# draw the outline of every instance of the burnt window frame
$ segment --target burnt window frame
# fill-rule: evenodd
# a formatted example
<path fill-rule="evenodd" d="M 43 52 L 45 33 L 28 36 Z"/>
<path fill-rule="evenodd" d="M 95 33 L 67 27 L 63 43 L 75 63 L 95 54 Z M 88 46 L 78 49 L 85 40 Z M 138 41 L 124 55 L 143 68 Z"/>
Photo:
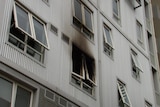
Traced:
<path fill-rule="evenodd" d="M 76 45 L 72 44 L 72 64 L 71 79 L 71 83 L 75 85 L 82 90 L 88 94 L 92 96 L 95 96 L 96 79 L 95 64 L 95 60 L 85 53 L 79 48 Z M 75 73 L 75 69 L 76 69 L 80 70 L 78 72 L 76 71 Z M 78 68 L 74 68 L 77 67 L 77 63 L 79 64 Z"/>

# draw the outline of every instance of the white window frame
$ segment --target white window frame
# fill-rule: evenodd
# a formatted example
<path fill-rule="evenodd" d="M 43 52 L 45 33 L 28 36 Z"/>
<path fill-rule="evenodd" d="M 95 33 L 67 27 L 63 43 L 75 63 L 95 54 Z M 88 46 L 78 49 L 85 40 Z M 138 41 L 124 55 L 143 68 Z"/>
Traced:
<path fill-rule="evenodd" d="M 73 69 L 71 73 L 76 76 L 82 79 L 85 79 L 85 75 L 87 80 L 88 80 L 93 84 L 96 86 L 96 83 L 94 79 L 94 81 L 89 77 L 89 73 L 87 67 L 86 61 L 84 57 L 82 60 L 82 68 L 81 69 L 82 75 L 78 75 L 77 73 L 73 72 Z M 95 78 L 95 77 L 94 76 L 94 78 Z"/>
<path fill-rule="evenodd" d="M 128 94 L 125 86 L 122 82 L 118 81 L 117 83 L 118 89 L 119 92 L 123 102 L 124 105 L 125 103 L 128 107 L 132 107 Z M 126 98 L 128 101 L 127 103 L 125 100 Z"/>
<path fill-rule="evenodd" d="M 113 9 L 113 16 L 118 20 L 116 21 L 120 21 L 120 0 L 116 0 L 112 1 L 117 3 L 116 4 L 118 10 L 118 14 L 117 15 L 114 11 L 114 6 Z M 113 6 L 113 5 L 112 4 L 112 6 Z"/>
<path fill-rule="evenodd" d="M 81 21 L 77 18 L 75 14 L 77 13 L 75 13 L 75 9 L 74 4 L 75 6 L 74 2 L 75 0 L 73 0 L 73 17 L 81 23 L 80 31 L 84 33 L 86 33 L 84 31 L 85 27 L 89 32 L 90 34 L 91 32 L 91 36 L 95 35 L 94 34 L 94 30 L 93 17 L 93 11 L 86 5 L 80 0 L 76 0 L 76 1 L 80 3 L 81 8 L 81 12 L 83 12 L 78 14 L 81 14 L 82 18 L 82 21 Z M 91 23 L 92 27 L 90 30 L 89 26 L 88 28 L 86 24 L 85 13 L 85 9 L 90 13 L 91 17 Z M 76 25 L 75 25 L 76 27 L 78 26 Z M 93 38 L 94 38 L 94 37 L 90 37 Z"/>
<path fill-rule="evenodd" d="M 113 50 L 113 39 L 111 33 L 111 29 L 107 26 L 104 24 L 103 26 L 103 30 L 104 40 L 106 44 L 108 44 Z M 108 42 L 107 37 L 105 30 L 106 29 L 107 29 L 109 33 L 109 36 L 111 40 L 111 44 Z"/>
<path fill-rule="evenodd" d="M 142 26 L 141 23 L 139 21 L 136 21 L 136 25 L 137 37 L 138 42 L 142 47 L 144 43 L 143 36 Z"/>
<path fill-rule="evenodd" d="M 104 46 L 104 51 L 109 57 L 113 58 L 113 51 L 114 47 L 113 42 L 113 38 L 111 33 L 111 29 L 105 24 L 103 24 L 103 32 Z M 110 39 L 111 39 L 111 43 L 108 42 L 107 37 L 105 30 L 108 30 Z"/>
<path fill-rule="evenodd" d="M 82 67 L 80 72 L 83 74 L 78 75 L 77 73 L 73 72 L 73 69 L 71 73 L 76 76 L 82 79 L 85 79 L 85 70 L 84 59 L 82 59 Z"/>
<path fill-rule="evenodd" d="M 49 49 L 49 45 L 47 35 L 46 27 L 44 22 L 43 22 L 31 13 L 26 9 L 16 2 L 14 5 L 14 9 L 13 10 L 15 22 L 15 26 L 27 35 L 34 39 L 36 41 L 41 45 L 47 49 Z M 29 34 L 21 28 L 20 28 L 18 24 L 18 20 L 16 6 L 17 6 L 23 10 L 24 11 L 28 13 L 30 27 L 31 33 L 31 35 Z M 33 18 L 35 18 L 39 23 L 43 25 L 45 35 L 46 41 L 46 45 L 42 43 L 38 40 L 37 41 L 34 27 Z"/>
<path fill-rule="evenodd" d="M 138 57 L 137 53 L 131 49 L 131 57 L 133 61 L 134 65 L 132 65 L 132 67 L 135 66 L 136 68 L 137 73 L 138 72 L 142 71 L 140 72 L 143 72 L 140 64 L 137 57 Z"/>
<path fill-rule="evenodd" d="M 12 91 L 11 95 L 12 93 L 11 98 L 11 107 L 14 107 L 15 106 L 17 91 L 18 87 L 20 87 L 30 92 L 31 94 L 30 98 L 30 102 L 29 107 L 32 107 L 33 101 L 33 91 L 30 89 L 15 82 L 11 80 L 9 80 L 0 76 L 0 78 L 4 79 L 6 81 L 10 81 L 8 82 L 12 83 Z"/>

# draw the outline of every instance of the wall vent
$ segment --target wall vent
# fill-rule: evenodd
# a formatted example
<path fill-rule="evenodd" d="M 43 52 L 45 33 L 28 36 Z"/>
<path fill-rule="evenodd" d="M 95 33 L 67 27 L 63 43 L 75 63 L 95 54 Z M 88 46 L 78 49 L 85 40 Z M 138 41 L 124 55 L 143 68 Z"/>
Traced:
<path fill-rule="evenodd" d="M 51 24 L 50 26 L 50 30 L 57 35 L 58 34 L 58 30 L 55 26 Z"/>
<path fill-rule="evenodd" d="M 53 101 L 55 101 L 55 94 L 52 92 L 48 90 L 45 90 L 45 97 Z"/>
<path fill-rule="evenodd" d="M 62 40 L 68 44 L 69 44 L 69 37 L 64 34 L 62 34 Z"/>
<path fill-rule="evenodd" d="M 59 98 L 59 104 L 64 107 L 67 107 L 67 102 L 64 98 L 60 97 Z"/>

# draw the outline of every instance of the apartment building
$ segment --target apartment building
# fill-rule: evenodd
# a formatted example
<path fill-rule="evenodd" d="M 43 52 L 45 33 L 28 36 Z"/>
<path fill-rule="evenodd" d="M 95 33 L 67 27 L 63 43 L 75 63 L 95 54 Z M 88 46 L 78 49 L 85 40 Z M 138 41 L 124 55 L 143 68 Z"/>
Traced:
<path fill-rule="evenodd" d="M 159 86 L 158 75 L 159 67 L 157 58 L 155 36 L 152 18 L 151 0 L 67 0 L 0 0 L 0 33 L 1 37 L 0 42 L 0 107 L 83 107 L 159 107 L 159 103 L 157 95 L 159 95 Z"/>

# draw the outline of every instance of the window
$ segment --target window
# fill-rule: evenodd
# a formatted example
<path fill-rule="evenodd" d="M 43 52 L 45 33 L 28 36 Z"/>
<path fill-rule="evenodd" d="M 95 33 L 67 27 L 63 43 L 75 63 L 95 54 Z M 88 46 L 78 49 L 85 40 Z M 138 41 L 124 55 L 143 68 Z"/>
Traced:
<path fill-rule="evenodd" d="M 150 55 L 150 60 L 153 67 L 155 67 L 155 62 L 154 49 L 153 39 L 152 35 L 148 32 L 147 31 L 148 38 L 148 42 Z"/>
<path fill-rule="evenodd" d="M 0 107 L 32 107 L 32 102 L 33 92 L 30 90 L 24 87 L 17 84 L 18 83 L 11 82 L 7 80 L 0 77 Z"/>
<path fill-rule="evenodd" d="M 93 12 L 85 5 L 79 0 L 74 0 L 74 7 L 73 24 L 82 32 L 86 35 L 87 35 L 88 38 L 92 40 L 94 39 L 93 34 L 93 17 L 92 19 L 93 15 Z"/>
<path fill-rule="evenodd" d="M 146 20 L 146 26 L 149 31 L 151 31 L 151 27 L 150 14 L 150 9 L 149 11 L 150 7 L 149 9 L 149 3 L 145 0 L 144 1 L 144 7 Z"/>
<path fill-rule="evenodd" d="M 118 0 L 113 0 L 112 7 L 113 5 L 113 15 L 116 21 L 120 24 L 120 1 Z"/>
<path fill-rule="evenodd" d="M 118 95 L 119 99 L 118 97 L 119 105 L 119 107 L 131 107 L 131 103 L 129 97 L 127 93 L 126 87 L 125 86 L 122 82 L 118 81 L 117 83 L 118 89 Z"/>
<path fill-rule="evenodd" d="M 136 3 L 134 7 L 134 9 L 136 9 L 140 7 L 141 5 L 141 0 L 135 0 L 136 2 Z"/>
<path fill-rule="evenodd" d="M 131 59 L 132 67 L 133 77 L 140 81 L 140 70 L 142 72 L 138 59 L 137 53 L 135 51 L 131 50 L 132 51 L 131 55 Z"/>
<path fill-rule="evenodd" d="M 136 24 L 137 36 L 138 43 L 142 48 L 144 44 L 143 43 L 143 39 L 142 26 L 138 21 L 136 21 Z"/>
<path fill-rule="evenodd" d="M 111 29 L 105 25 L 104 24 L 103 30 L 104 44 L 104 52 L 111 57 L 113 56 L 113 46 L 111 33 Z"/>
<path fill-rule="evenodd" d="M 74 45 L 73 46 L 72 55 L 73 65 L 72 78 L 72 82 L 82 89 L 83 90 L 92 95 L 94 95 L 95 81 L 95 68 L 94 68 L 95 66 L 94 59 L 93 59 L 83 52 L 78 48 Z"/>
<path fill-rule="evenodd" d="M 154 88 L 156 92 L 159 92 L 159 88 L 158 75 L 157 71 L 152 67 L 152 72 L 153 80 Z"/>
<path fill-rule="evenodd" d="M 152 106 L 149 102 L 145 101 L 145 107 L 152 107 Z"/>
<path fill-rule="evenodd" d="M 15 3 L 12 15 L 10 30 L 9 39 L 8 38 L 9 43 L 10 43 L 18 48 L 22 51 L 26 53 L 30 56 L 39 61 L 39 62 L 43 62 L 44 54 L 45 49 L 49 49 L 48 40 L 47 38 L 46 27 L 45 23 L 36 17 L 27 10 L 21 6 L 19 4 Z"/>

